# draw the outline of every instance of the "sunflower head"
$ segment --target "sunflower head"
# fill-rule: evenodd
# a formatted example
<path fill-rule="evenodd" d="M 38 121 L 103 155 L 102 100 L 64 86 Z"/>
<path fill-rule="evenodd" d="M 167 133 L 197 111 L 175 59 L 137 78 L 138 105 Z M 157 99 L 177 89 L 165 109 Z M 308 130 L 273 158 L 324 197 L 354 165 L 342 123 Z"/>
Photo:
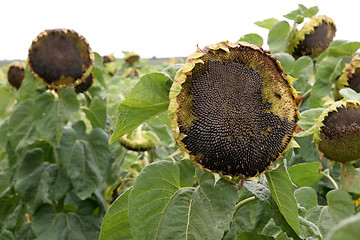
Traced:
<path fill-rule="evenodd" d="M 22 62 L 15 62 L 11 64 L 10 63 L 7 73 L 7 78 L 9 83 L 17 89 L 19 89 L 25 76 L 25 64 Z"/>
<path fill-rule="evenodd" d="M 112 55 L 107 55 L 103 56 L 103 64 L 110 63 L 110 62 L 114 62 L 116 60 L 114 56 L 115 55 L 110 54 Z"/>
<path fill-rule="evenodd" d="M 355 54 L 351 61 L 345 68 L 342 73 L 338 78 L 336 82 L 336 86 L 335 97 L 338 101 L 341 97 L 339 94 L 339 90 L 343 88 L 348 87 L 359 93 L 360 93 L 360 54 Z"/>
<path fill-rule="evenodd" d="M 305 24 L 301 30 L 296 32 L 295 36 L 290 40 L 289 45 L 287 51 L 295 57 L 296 59 L 302 56 L 308 55 L 312 58 L 316 58 L 317 57 L 328 48 L 334 37 L 336 32 L 336 27 L 332 19 L 324 15 L 318 15 L 311 18 L 309 22 Z"/>
<path fill-rule="evenodd" d="M 278 61 L 270 56 L 269 52 L 265 51 L 259 47 L 243 42 L 232 43 L 228 42 L 222 42 L 215 45 L 210 45 L 190 55 L 182 68 L 177 74 L 170 91 L 169 116 L 174 137 L 184 156 L 194 162 L 199 168 L 233 177 L 251 177 L 266 170 L 272 162 L 276 160 L 285 149 L 292 137 L 294 129 L 298 119 L 298 112 L 295 100 L 295 92 L 288 82 Z"/>
<path fill-rule="evenodd" d="M 140 55 L 134 52 L 130 52 L 126 54 L 124 58 L 124 60 L 126 63 L 133 64 L 140 59 Z"/>
<path fill-rule="evenodd" d="M 93 66 L 94 55 L 86 39 L 81 35 L 73 30 L 65 29 L 53 29 L 49 30 L 46 30 L 39 34 L 33 41 L 28 53 L 28 64 L 33 74 L 45 83 L 52 88 L 61 88 L 80 84 L 90 73 Z"/>
<path fill-rule="evenodd" d="M 336 102 L 324 111 L 317 120 L 314 133 L 314 141 L 319 150 L 324 153 L 324 156 L 331 160 L 344 163 L 350 161 L 355 160 L 360 158 L 360 102 L 352 100 L 344 100 L 346 99 Z"/>

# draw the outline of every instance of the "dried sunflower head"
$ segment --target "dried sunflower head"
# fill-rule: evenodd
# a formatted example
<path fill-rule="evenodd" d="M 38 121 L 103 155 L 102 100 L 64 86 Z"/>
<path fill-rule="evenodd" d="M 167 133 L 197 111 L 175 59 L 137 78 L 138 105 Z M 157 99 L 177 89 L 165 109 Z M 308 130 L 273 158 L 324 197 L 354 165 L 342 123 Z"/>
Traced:
<path fill-rule="evenodd" d="M 242 176 L 247 177 L 254 176 L 266 170 L 272 162 L 276 160 L 285 149 L 292 138 L 294 129 L 298 119 L 298 112 L 295 100 L 295 92 L 288 82 L 278 61 L 270 56 L 269 52 L 265 51 L 259 47 L 243 42 L 232 43 L 228 42 L 222 42 L 216 45 L 210 45 L 189 56 L 181 70 L 177 73 L 170 92 L 169 116 L 175 140 L 185 156 L 194 162 L 200 168 L 232 177 Z"/>
<path fill-rule="evenodd" d="M 317 57 L 328 48 L 334 37 L 336 32 L 336 27 L 332 19 L 324 15 L 318 15 L 311 18 L 309 22 L 305 24 L 301 30 L 296 32 L 295 36 L 290 40 L 287 52 L 293 55 L 296 59 L 302 56 L 308 55 L 312 58 L 316 58 Z"/>
<path fill-rule="evenodd" d="M 133 64 L 140 59 L 140 55 L 134 52 L 129 52 L 131 53 L 127 53 L 124 58 L 124 61 L 130 64 Z"/>
<path fill-rule="evenodd" d="M 39 34 L 36 39 L 34 39 L 29 50 L 28 61 L 30 69 L 34 75 L 51 87 L 54 88 L 61 88 L 80 84 L 90 73 L 93 66 L 94 55 L 87 41 L 83 36 L 72 30 L 66 29 L 53 29 L 49 30 L 46 30 Z"/>
<path fill-rule="evenodd" d="M 10 84 L 16 88 L 17 89 L 19 89 L 25 76 L 25 64 L 22 62 L 15 62 L 11 64 L 10 63 L 7 73 L 7 78 Z"/>
<path fill-rule="evenodd" d="M 316 123 L 314 133 L 314 141 L 319 150 L 324 153 L 324 156 L 331 160 L 344 163 L 350 161 L 355 160 L 360 158 L 360 102 L 343 99 L 345 100 L 338 101 L 333 104 L 322 113 Z"/>
<path fill-rule="evenodd" d="M 114 62 L 116 60 L 114 56 L 115 55 L 110 54 L 112 55 L 107 55 L 103 56 L 103 64 L 109 63 L 110 62 Z"/>
<path fill-rule="evenodd" d="M 346 66 L 342 73 L 338 78 L 336 82 L 336 86 L 335 97 L 338 101 L 341 97 L 339 94 L 339 90 L 343 88 L 348 87 L 359 93 L 360 93 L 360 54 L 355 54 L 350 63 Z"/>
<path fill-rule="evenodd" d="M 92 85 L 94 80 L 93 79 L 93 75 L 91 72 L 80 84 L 76 85 L 74 89 L 77 94 L 82 93 L 88 90 Z"/>

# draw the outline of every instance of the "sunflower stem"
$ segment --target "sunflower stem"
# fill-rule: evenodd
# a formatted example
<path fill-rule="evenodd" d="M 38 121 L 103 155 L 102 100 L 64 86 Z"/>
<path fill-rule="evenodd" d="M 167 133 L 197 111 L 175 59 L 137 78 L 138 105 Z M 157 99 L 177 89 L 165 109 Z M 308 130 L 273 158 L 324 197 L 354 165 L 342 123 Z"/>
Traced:
<path fill-rule="evenodd" d="M 335 189 L 339 189 L 339 188 L 336 182 L 330 175 L 330 174 L 324 172 L 320 172 L 321 174 L 329 179 L 333 185 Z"/>
<path fill-rule="evenodd" d="M 241 201 L 236 204 L 235 209 L 236 212 L 243 206 L 247 203 L 255 200 L 256 199 L 255 196 L 251 196 L 251 197 L 245 199 Z"/>

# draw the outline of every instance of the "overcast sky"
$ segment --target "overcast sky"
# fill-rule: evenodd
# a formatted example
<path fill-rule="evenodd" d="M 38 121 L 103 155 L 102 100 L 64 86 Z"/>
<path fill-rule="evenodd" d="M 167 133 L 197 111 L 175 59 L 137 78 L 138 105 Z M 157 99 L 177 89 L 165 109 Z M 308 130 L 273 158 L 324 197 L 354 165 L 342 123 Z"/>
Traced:
<path fill-rule="evenodd" d="M 338 29 L 335 39 L 344 39 L 354 41 L 360 41 L 360 25 L 359 21 L 360 1 L 356 0 L 337 1 L 331 0 L 304 0 L 300 2 L 291 0 L 252 0 L 248 1 L 240 0 L 140 0 L 104 0 L 100 1 L 66 0 L 57 1 L 45 0 L 3 0 L 0 6 L 0 24 L 1 28 L 0 41 L 0 59 L 26 59 L 31 42 L 39 33 L 46 29 L 59 28 L 68 28 L 73 29 L 83 35 L 89 42 L 92 49 L 102 55 L 113 53 L 116 57 L 123 57 L 122 51 L 134 51 L 145 58 L 154 57 L 166 57 L 187 56 L 195 51 L 197 44 L 201 48 L 209 44 L 226 40 L 235 41 L 245 34 L 250 33 L 257 33 L 263 37 L 267 38 L 267 30 L 256 26 L 254 22 L 273 17 L 284 21 L 282 16 L 297 8 L 297 4 L 301 3 L 308 7 L 316 5 L 320 8 L 319 14 L 325 14 L 332 18 L 336 24 Z"/>

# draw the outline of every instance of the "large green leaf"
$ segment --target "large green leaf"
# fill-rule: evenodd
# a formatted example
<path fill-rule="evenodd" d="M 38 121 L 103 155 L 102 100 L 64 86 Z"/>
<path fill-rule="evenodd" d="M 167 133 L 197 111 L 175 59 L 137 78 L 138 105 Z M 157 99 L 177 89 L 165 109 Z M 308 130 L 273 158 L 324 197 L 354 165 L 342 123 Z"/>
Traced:
<path fill-rule="evenodd" d="M 313 130 L 316 123 L 316 119 L 318 119 L 321 114 L 325 109 L 326 108 L 312 108 L 301 112 L 301 117 L 297 123 L 298 125 L 304 132 L 299 132 L 301 133 L 300 136 L 308 135 L 313 133 Z"/>
<path fill-rule="evenodd" d="M 309 187 L 302 187 L 296 190 L 295 190 L 294 194 L 299 206 L 303 208 L 301 212 L 305 214 L 312 209 L 318 206 L 317 194 L 315 190 L 313 188 Z"/>
<path fill-rule="evenodd" d="M 46 92 L 39 96 L 35 101 L 35 110 L 34 117 L 36 129 L 40 136 L 42 138 L 50 143 L 55 146 L 58 146 L 62 135 L 63 129 L 69 118 L 78 111 L 79 107 L 79 103 L 73 88 L 66 88 L 58 91 L 58 96 L 56 96 L 50 92 Z"/>
<path fill-rule="evenodd" d="M 295 61 L 291 75 L 293 76 L 291 77 L 297 78 L 297 80 L 293 82 L 293 85 L 297 91 L 299 91 L 303 92 L 307 91 L 309 85 L 312 83 L 313 79 L 313 70 L 314 64 L 312 60 L 309 56 L 302 56 Z"/>
<path fill-rule="evenodd" d="M 32 228 L 34 233 L 38 240 L 50 240 L 48 239 L 57 240 L 78 240 L 97 239 L 98 237 L 100 226 L 100 219 L 94 216 L 90 216 L 82 215 L 70 212 L 66 213 L 61 212 L 57 213 L 53 207 L 48 204 L 43 204 L 39 209 L 34 215 L 32 219 Z"/>
<path fill-rule="evenodd" d="M 141 124 L 167 110 L 169 103 L 169 93 L 172 82 L 164 73 L 151 73 L 150 74 L 144 75 L 128 94 L 123 102 L 120 103 L 118 107 L 118 115 L 114 131 L 110 141 L 110 144 L 116 141 L 123 135 L 134 129 Z"/>
<path fill-rule="evenodd" d="M 17 150 L 33 143 L 38 139 L 35 128 L 33 120 L 33 113 L 35 106 L 34 100 L 28 99 L 16 105 L 11 115 L 10 116 L 8 128 L 8 137 L 11 144 L 14 150 Z"/>
<path fill-rule="evenodd" d="M 360 215 L 359 213 L 355 215 L 345 219 L 341 221 L 333 228 L 330 231 L 325 239 L 326 240 L 340 240 L 338 239 L 345 240 L 358 240 L 360 235 L 360 227 L 359 229 L 360 223 Z"/>
<path fill-rule="evenodd" d="M 300 228 L 298 216 L 298 212 L 297 203 L 293 191 L 294 187 L 291 181 L 288 173 L 283 162 L 274 170 L 270 171 L 266 173 L 266 176 L 272 196 L 276 203 L 280 211 L 288 223 L 294 230 L 299 236 L 300 233 Z"/>
<path fill-rule="evenodd" d="M 286 21 L 281 21 L 272 26 L 269 33 L 267 42 L 272 53 L 285 52 L 288 42 L 288 35 L 290 31 L 290 26 L 288 22 Z"/>
<path fill-rule="evenodd" d="M 283 16 L 291 20 L 295 20 L 298 16 L 301 16 L 310 18 L 318 13 L 319 9 L 317 6 L 314 6 L 310 8 L 308 8 L 301 4 L 298 4 L 299 8 L 298 9 L 291 12 Z"/>
<path fill-rule="evenodd" d="M 342 220 L 353 215 L 355 211 L 353 202 L 350 195 L 346 192 L 340 189 L 336 189 L 331 191 L 326 194 L 326 198 L 328 205 L 326 206 L 318 206 L 310 210 L 306 215 L 306 219 L 307 219 L 317 225 L 321 232 L 323 236 L 327 236 L 325 235 Z"/>
<path fill-rule="evenodd" d="M 262 21 L 259 21 L 255 22 L 256 25 L 260 27 L 265 28 L 269 30 L 271 29 L 273 25 L 275 25 L 278 21 L 277 19 L 273 18 L 268 18 L 270 19 L 266 19 Z"/>
<path fill-rule="evenodd" d="M 99 240 L 124 240 L 128 239 L 129 240 L 133 239 L 131 233 L 131 228 L 129 223 L 128 210 L 128 200 L 131 189 L 128 190 L 121 194 L 112 204 L 106 213 L 103 220 L 101 228 L 100 236 Z"/>
<path fill-rule="evenodd" d="M 286 73 L 288 73 L 292 72 L 295 62 L 295 60 L 293 56 L 287 53 L 276 53 L 272 55 L 272 56 L 278 59 L 281 64 L 282 67 Z"/>
<path fill-rule="evenodd" d="M 91 124 L 93 128 L 99 128 L 104 129 L 106 125 L 107 116 L 106 99 L 106 98 L 98 96 L 95 96 L 91 101 L 89 107 L 82 107 L 81 109 L 85 112 L 86 116 L 90 121 Z"/>
<path fill-rule="evenodd" d="M 88 135 L 84 132 L 77 132 L 71 128 L 65 128 L 60 144 L 59 151 L 59 159 L 66 173 L 70 178 L 76 194 L 82 199 L 86 198 L 99 187 L 104 179 L 107 167 L 110 160 L 110 151 L 107 144 L 108 138 L 107 134 L 99 128 L 95 129 Z M 82 130 L 85 131 L 85 126 Z"/>
<path fill-rule="evenodd" d="M 235 206 L 237 199 L 235 188 L 228 182 L 221 180 L 216 183 L 213 177 L 209 178 L 201 176 L 198 178 L 199 186 L 195 188 L 189 187 L 180 188 L 180 172 L 177 165 L 167 161 L 159 161 L 145 167 L 136 180 L 129 197 L 129 217 L 134 239 L 221 239 L 226 231 L 229 229 L 230 223 L 235 210 Z"/>
<path fill-rule="evenodd" d="M 319 171 L 321 164 L 320 162 L 313 162 L 311 163 L 304 163 L 291 166 L 288 170 L 292 180 L 300 187 L 311 186 L 315 183 L 319 181 L 323 176 Z"/>
<path fill-rule="evenodd" d="M 30 212 L 34 212 L 38 206 L 40 206 L 46 199 L 53 200 L 58 200 L 65 195 L 70 188 L 70 181 L 63 171 L 57 167 L 57 165 L 44 162 L 44 154 L 41 148 L 26 151 L 25 156 L 21 162 L 19 169 L 15 177 L 15 189 L 23 201 L 27 203 L 30 207 Z"/>

